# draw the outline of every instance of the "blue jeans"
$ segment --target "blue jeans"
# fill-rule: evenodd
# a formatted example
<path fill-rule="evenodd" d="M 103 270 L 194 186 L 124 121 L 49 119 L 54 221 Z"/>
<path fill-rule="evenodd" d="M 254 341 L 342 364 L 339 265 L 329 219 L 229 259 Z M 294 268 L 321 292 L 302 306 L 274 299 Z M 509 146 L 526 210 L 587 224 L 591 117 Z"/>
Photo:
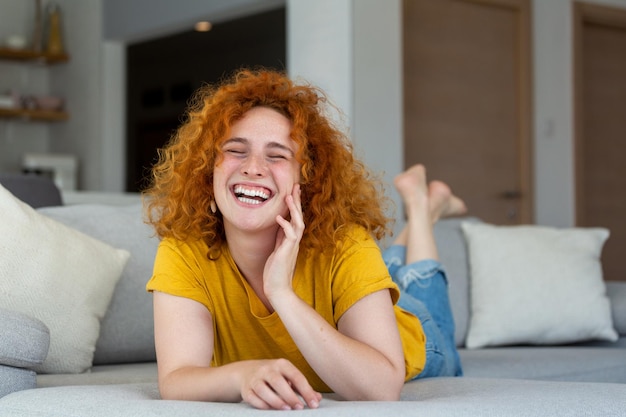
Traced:
<path fill-rule="evenodd" d="M 455 326 L 449 300 L 447 279 L 440 263 L 434 260 L 423 260 L 406 266 L 406 246 L 393 245 L 383 252 L 383 257 L 392 278 L 399 287 L 401 294 L 397 305 L 410 312 L 419 318 L 426 337 L 426 364 L 421 373 L 417 375 L 414 379 L 441 376 L 462 376 L 462 370 L 460 360 L 455 342 Z"/>

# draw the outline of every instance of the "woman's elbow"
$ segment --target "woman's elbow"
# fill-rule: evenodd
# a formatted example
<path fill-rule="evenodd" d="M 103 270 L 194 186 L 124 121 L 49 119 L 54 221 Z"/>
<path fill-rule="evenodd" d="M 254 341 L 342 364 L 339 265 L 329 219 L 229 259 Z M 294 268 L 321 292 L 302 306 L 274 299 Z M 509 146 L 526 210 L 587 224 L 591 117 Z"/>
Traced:
<path fill-rule="evenodd" d="M 170 384 L 166 381 L 161 379 L 158 382 L 159 395 L 162 400 L 182 400 L 181 396 L 179 392 L 173 388 L 172 384 Z"/>
<path fill-rule="evenodd" d="M 399 401 L 401 397 L 402 389 L 404 385 L 404 380 L 402 379 L 400 383 L 391 384 L 391 386 L 386 390 L 384 390 L 382 398 L 379 399 L 379 401 Z"/>
<path fill-rule="evenodd" d="M 385 384 L 380 385 L 380 382 L 375 385 L 375 389 L 373 393 L 369 396 L 368 400 L 373 401 L 396 401 L 400 400 L 401 395 L 405 380 L 404 379 L 405 376 L 404 371 L 401 374 L 395 375 Z"/>
<path fill-rule="evenodd" d="M 176 381 L 176 378 L 173 378 L 171 374 L 166 377 L 158 377 L 158 387 L 161 400 L 189 400 L 193 401 L 201 399 L 191 393 L 194 392 L 189 389 L 185 389 L 185 381 Z"/>

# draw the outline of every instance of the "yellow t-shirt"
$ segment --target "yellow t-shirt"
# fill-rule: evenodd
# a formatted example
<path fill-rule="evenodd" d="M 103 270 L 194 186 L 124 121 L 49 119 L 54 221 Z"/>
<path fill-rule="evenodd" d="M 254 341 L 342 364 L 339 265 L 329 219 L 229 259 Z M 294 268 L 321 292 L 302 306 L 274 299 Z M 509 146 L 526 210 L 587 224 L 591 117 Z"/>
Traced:
<path fill-rule="evenodd" d="M 302 371 L 313 388 L 321 392 L 329 392 L 330 388 L 325 384 L 307 363 L 276 313 L 270 313 L 241 274 L 225 244 L 221 256 L 214 260 L 208 260 L 208 246 L 201 240 L 182 242 L 171 239 L 164 239 L 159 246 L 155 261 L 153 276 L 147 285 L 147 291 L 157 291 L 194 300 L 204 305 L 212 314 L 215 345 L 212 366 L 218 366 L 241 360 L 286 358 Z M 359 228 L 352 231 L 337 247 L 333 253 L 305 255 L 301 253 L 298 259 L 293 281 L 293 287 L 296 294 L 312 307 L 330 324 L 337 329 L 337 321 L 355 302 L 367 295 L 383 289 L 390 289 L 395 304 L 400 292 L 391 279 L 381 256 L 379 248 L 366 231 Z M 419 319 L 395 305 L 395 311 L 405 354 L 406 380 L 411 379 L 423 369 L 425 362 L 425 338 Z"/>

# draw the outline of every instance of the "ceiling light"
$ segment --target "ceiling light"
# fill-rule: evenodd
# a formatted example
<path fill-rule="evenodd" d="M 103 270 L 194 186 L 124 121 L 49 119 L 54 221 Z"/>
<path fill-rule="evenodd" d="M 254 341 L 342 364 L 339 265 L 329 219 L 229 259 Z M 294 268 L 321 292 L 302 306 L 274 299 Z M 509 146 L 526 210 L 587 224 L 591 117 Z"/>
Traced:
<path fill-rule="evenodd" d="M 200 21 L 196 23 L 194 27 L 196 31 L 201 32 L 207 32 L 211 30 L 212 26 L 212 24 L 208 21 Z"/>

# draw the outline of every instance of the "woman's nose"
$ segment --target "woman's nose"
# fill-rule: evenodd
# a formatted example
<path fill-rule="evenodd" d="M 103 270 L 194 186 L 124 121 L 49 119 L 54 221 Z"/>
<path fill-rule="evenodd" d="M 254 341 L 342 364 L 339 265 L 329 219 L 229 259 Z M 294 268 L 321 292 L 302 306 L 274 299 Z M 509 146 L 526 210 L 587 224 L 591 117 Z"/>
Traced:
<path fill-rule="evenodd" d="M 242 166 L 242 174 L 250 176 L 260 176 L 258 177 L 264 176 L 266 170 L 266 166 L 264 158 L 257 156 L 250 156 L 245 161 Z"/>

